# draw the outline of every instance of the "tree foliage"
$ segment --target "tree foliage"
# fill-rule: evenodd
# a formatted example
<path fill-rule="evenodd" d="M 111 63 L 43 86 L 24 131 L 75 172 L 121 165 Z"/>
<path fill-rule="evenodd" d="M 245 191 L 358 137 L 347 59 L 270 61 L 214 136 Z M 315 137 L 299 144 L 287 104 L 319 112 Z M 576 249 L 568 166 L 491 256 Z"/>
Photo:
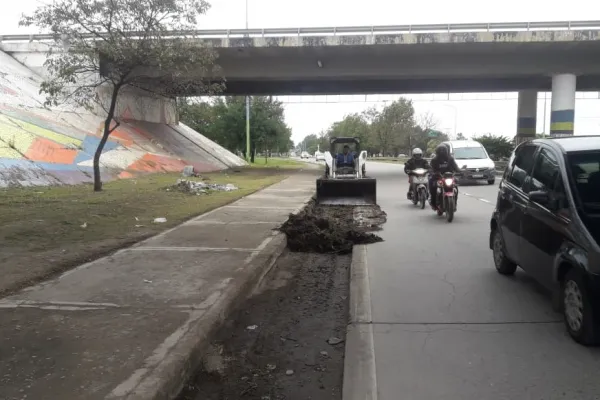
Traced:
<path fill-rule="evenodd" d="M 503 136 L 496 136 L 489 134 L 478 136 L 473 137 L 472 139 L 482 144 L 492 159 L 509 158 L 514 147 L 513 140 Z"/>
<path fill-rule="evenodd" d="M 395 156 L 401 153 L 409 154 L 416 146 L 423 150 L 428 149 L 430 143 L 438 143 L 449 138 L 443 134 L 436 138 L 429 137 L 429 131 L 437 126 L 437 121 L 433 115 L 426 113 L 416 118 L 412 101 L 402 98 L 380 109 L 372 107 L 361 113 L 348 114 L 340 121 L 333 123 L 327 131 L 319 137 L 315 135 L 308 135 L 302 143 L 303 147 L 311 150 L 316 149 L 316 144 L 320 142 L 322 150 L 327 149 L 329 137 L 358 137 L 361 141 L 361 148 L 371 154 L 389 156 Z"/>
<path fill-rule="evenodd" d="M 181 121 L 232 152 L 242 153 L 245 157 L 246 147 L 246 119 L 245 98 L 229 96 L 214 99 L 209 102 L 200 102 L 183 99 L 179 99 L 178 106 Z M 283 104 L 268 97 L 255 95 L 252 99 L 250 119 L 251 159 L 253 163 L 256 152 L 263 152 L 267 154 L 271 152 L 288 152 L 293 146 L 291 139 L 291 129 L 285 124 Z"/>
<path fill-rule="evenodd" d="M 41 91 L 47 95 L 46 105 L 57 105 L 67 102 L 92 110 L 102 108 L 106 115 L 102 138 L 94 156 L 94 190 L 101 190 L 99 163 L 102 150 L 109 136 L 121 122 L 115 113 L 118 97 L 122 89 L 129 86 L 147 89 L 151 81 L 154 87 L 169 88 L 158 95 L 169 95 L 193 89 L 194 93 L 211 93 L 221 90 L 221 81 L 211 81 L 210 77 L 215 75 L 215 51 L 198 45 L 191 37 L 174 37 L 171 32 L 196 29 L 197 18 L 210 7 L 205 0 L 55 0 L 39 7 L 30 15 L 23 16 L 19 25 L 38 27 L 42 30 L 54 34 L 57 42 L 50 49 L 45 65 L 50 77 L 41 84 Z M 129 32 L 136 32 L 135 37 Z"/>

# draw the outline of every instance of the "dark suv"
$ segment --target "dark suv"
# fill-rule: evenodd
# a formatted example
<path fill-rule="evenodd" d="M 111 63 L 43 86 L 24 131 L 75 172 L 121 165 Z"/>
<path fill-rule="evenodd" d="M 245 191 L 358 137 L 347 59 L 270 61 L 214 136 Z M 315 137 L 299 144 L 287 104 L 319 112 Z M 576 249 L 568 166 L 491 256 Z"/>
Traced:
<path fill-rule="evenodd" d="M 566 327 L 570 335 L 578 342 L 585 345 L 598 344 L 600 340 L 600 217 L 600 136 L 577 136 L 568 138 L 540 139 L 524 143 L 517 147 L 512 155 L 500 184 L 496 207 L 491 220 L 490 247 L 493 251 L 494 262 L 498 272 L 505 275 L 513 275 L 518 265 L 543 285 L 553 291 L 555 307 L 563 311 Z"/>

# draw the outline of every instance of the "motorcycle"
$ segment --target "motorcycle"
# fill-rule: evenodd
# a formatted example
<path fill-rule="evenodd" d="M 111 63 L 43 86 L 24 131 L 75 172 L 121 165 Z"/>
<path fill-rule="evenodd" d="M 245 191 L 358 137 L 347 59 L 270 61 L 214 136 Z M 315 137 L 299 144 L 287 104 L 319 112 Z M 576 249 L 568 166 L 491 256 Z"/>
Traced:
<path fill-rule="evenodd" d="M 458 194 L 457 183 L 454 174 L 449 172 L 443 174 L 443 176 L 438 178 L 436 188 L 436 198 L 437 212 L 438 216 L 442 216 L 445 212 L 448 223 L 452 222 L 455 213 L 457 209 L 457 200 Z"/>
<path fill-rule="evenodd" d="M 408 172 L 409 176 L 412 177 L 411 185 L 411 189 L 408 197 L 412 201 L 414 205 L 420 204 L 420 208 L 424 209 L 427 200 L 429 196 L 428 183 L 427 175 L 428 171 L 422 168 L 419 168 Z"/>

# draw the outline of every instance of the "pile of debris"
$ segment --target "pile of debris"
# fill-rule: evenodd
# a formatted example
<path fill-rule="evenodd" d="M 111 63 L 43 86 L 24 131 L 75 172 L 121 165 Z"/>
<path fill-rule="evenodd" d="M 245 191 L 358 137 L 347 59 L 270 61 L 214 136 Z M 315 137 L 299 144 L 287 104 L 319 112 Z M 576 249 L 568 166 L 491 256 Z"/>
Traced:
<path fill-rule="evenodd" d="M 347 206 L 337 207 L 325 206 L 321 207 L 311 202 L 299 214 L 291 214 L 280 230 L 287 235 L 287 246 L 291 251 L 339 254 L 347 254 L 352 252 L 353 244 L 368 244 L 384 241 L 381 237 L 370 232 L 370 231 L 382 229 L 378 226 L 386 221 L 386 214 L 377 205 L 371 206 L 368 212 L 371 223 L 364 224 L 366 209 L 363 205 L 360 211 L 361 218 L 356 218 L 356 210 L 352 207 Z"/>
<path fill-rule="evenodd" d="M 177 183 L 171 189 L 186 193 L 199 195 L 208 193 L 211 191 L 233 191 L 238 189 L 235 185 L 231 184 L 225 184 L 227 185 L 220 184 L 208 183 L 200 181 L 196 181 L 183 179 L 178 179 Z"/>

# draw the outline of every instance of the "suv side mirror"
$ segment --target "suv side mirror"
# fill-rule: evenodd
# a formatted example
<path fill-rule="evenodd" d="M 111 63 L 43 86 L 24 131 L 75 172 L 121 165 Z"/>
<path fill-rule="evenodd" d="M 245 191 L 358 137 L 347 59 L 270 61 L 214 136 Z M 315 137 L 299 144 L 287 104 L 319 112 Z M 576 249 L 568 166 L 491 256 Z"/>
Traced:
<path fill-rule="evenodd" d="M 528 196 L 530 201 L 538 203 L 543 205 L 547 205 L 550 201 L 550 198 L 548 193 L 544 191 L 531 191 Z"/>
<path fill-rule="evenodd" d="M 540 204 L 554 211 L 558 208 L 558 203 L 554 197 L 547 192 L 543 191 L 533 191 L 528 194 L 529 200 Z"/>

